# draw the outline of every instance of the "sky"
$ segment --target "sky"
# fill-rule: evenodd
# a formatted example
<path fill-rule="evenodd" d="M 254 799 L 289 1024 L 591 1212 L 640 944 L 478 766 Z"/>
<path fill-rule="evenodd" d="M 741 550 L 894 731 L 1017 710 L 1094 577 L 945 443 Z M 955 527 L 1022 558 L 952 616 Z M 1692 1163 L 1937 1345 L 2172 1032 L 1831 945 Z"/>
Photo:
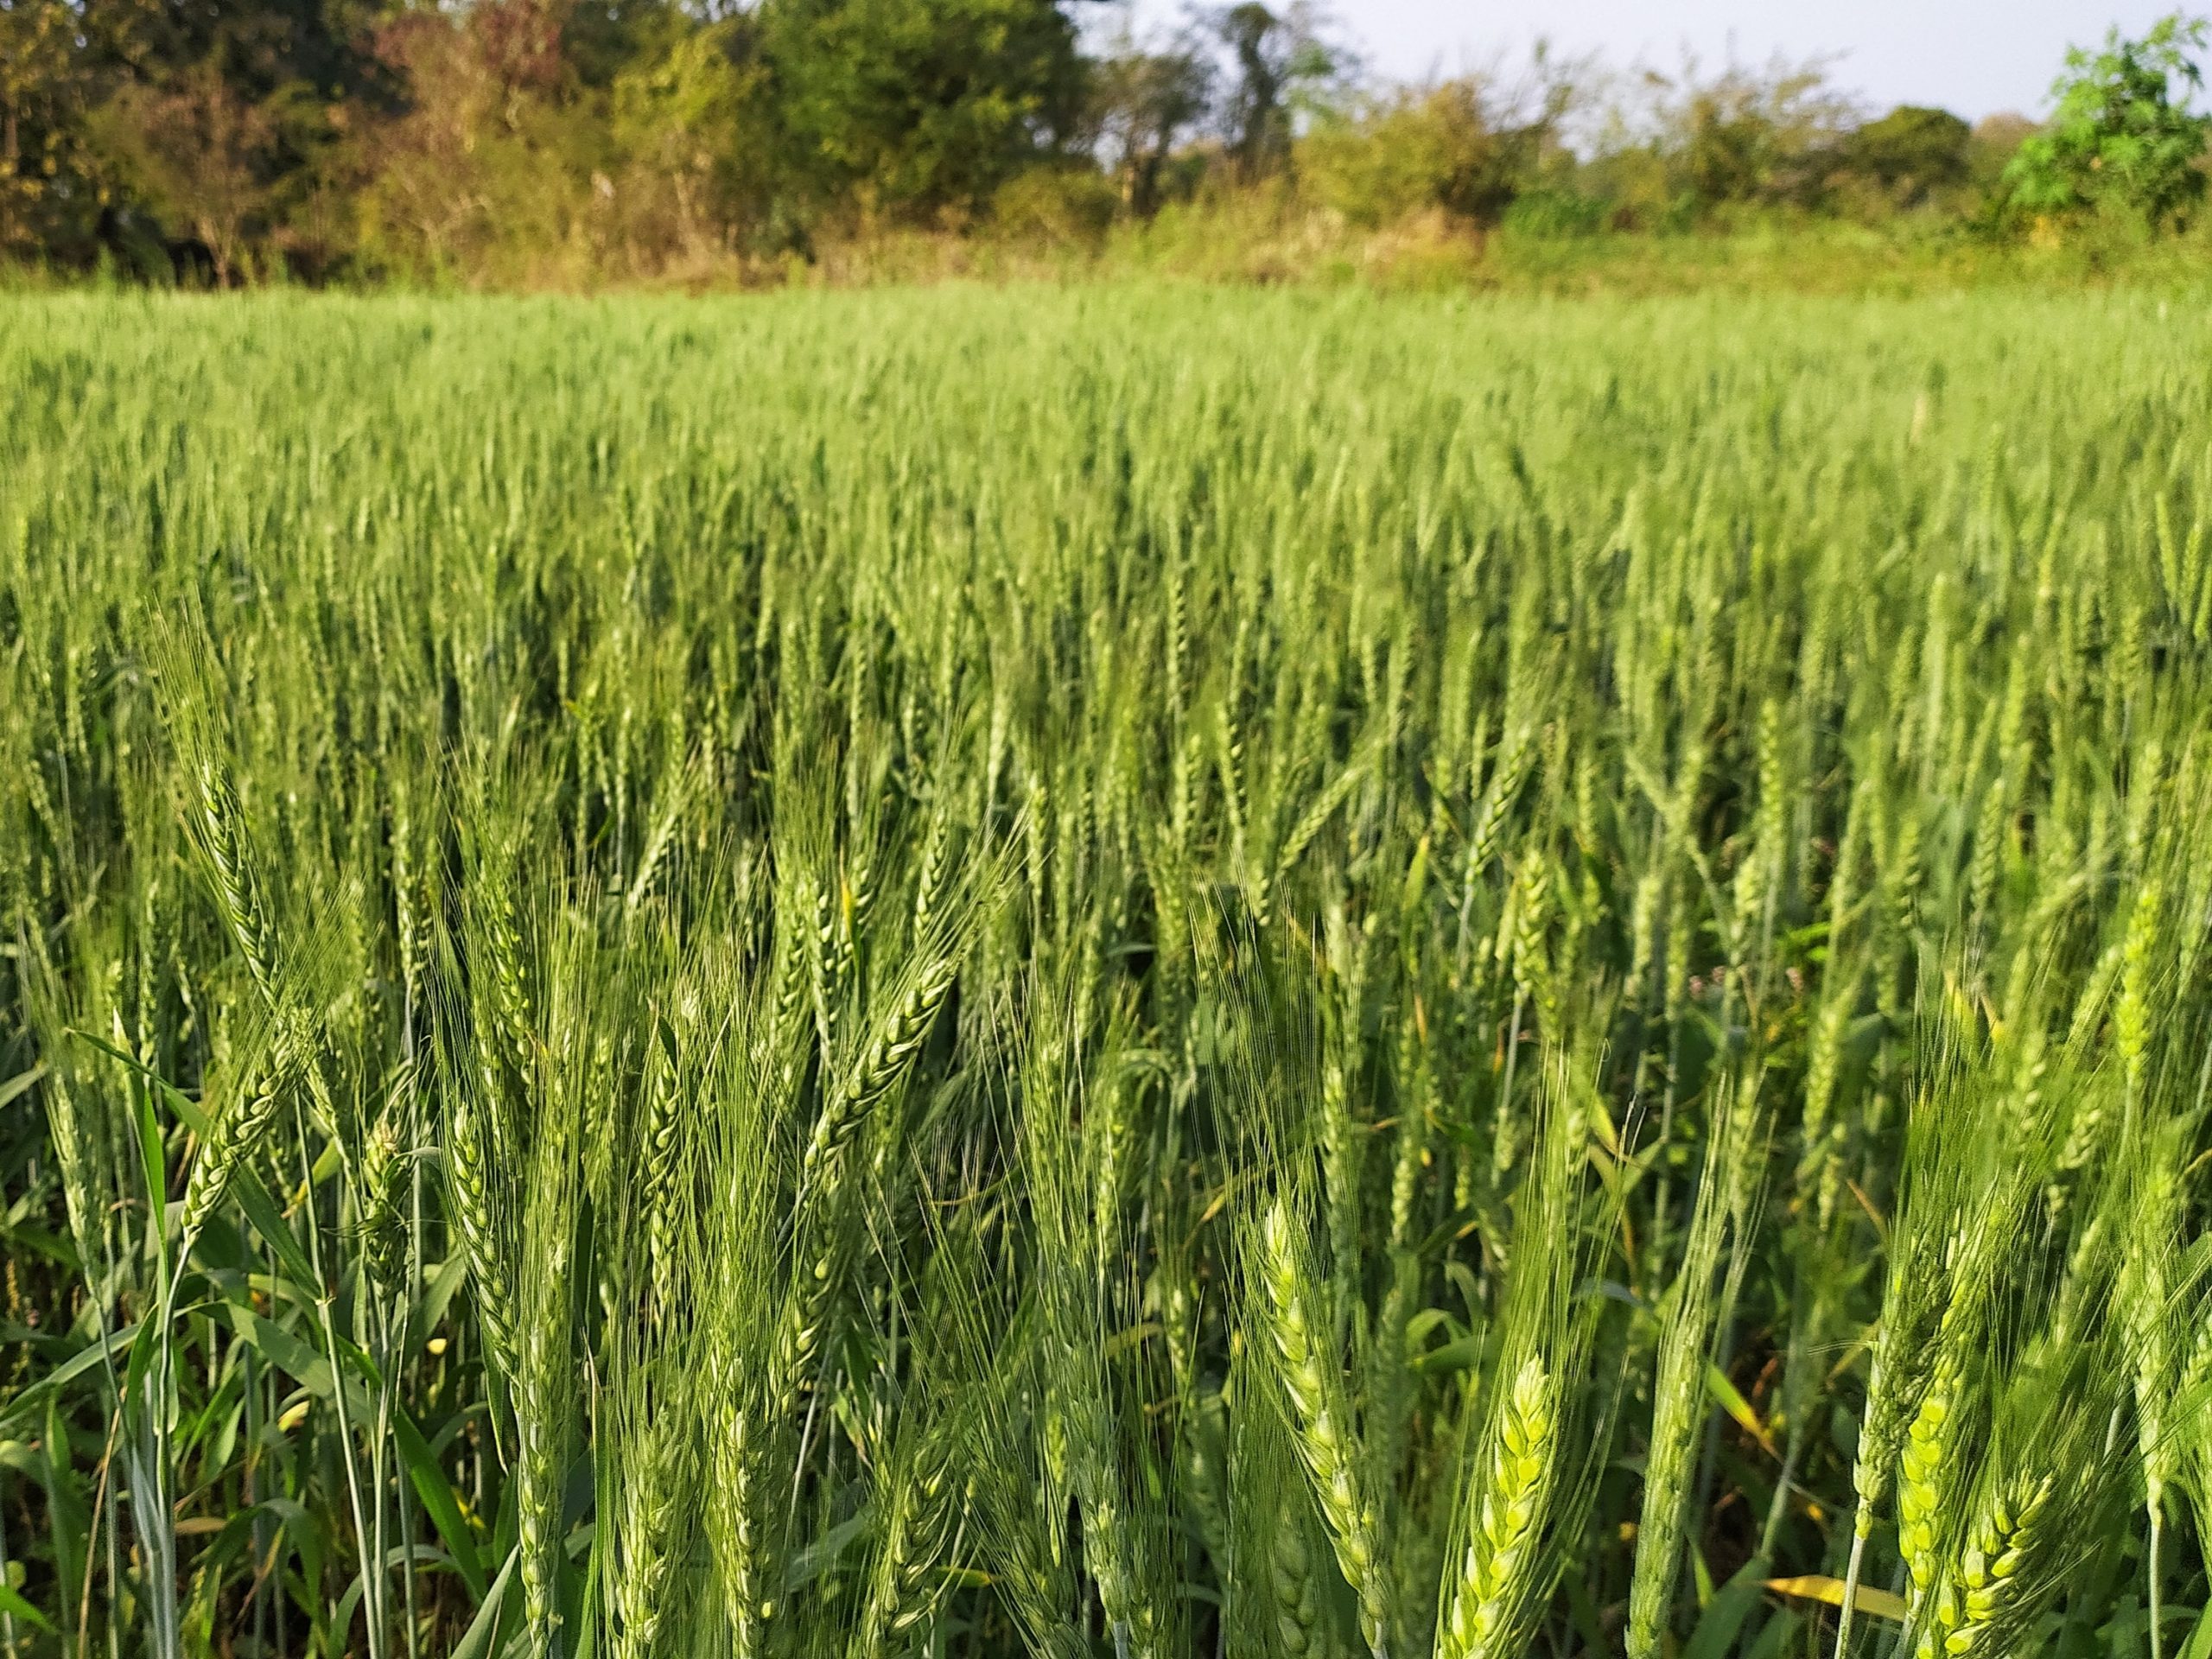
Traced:
<path fill-rule="evenodd" d="M 1676 69 L 1687 47 L 1708 71 L 1730 61 L 1762 67 L 1779 53 L 1796 61 L 1818 54 L 1833 58 L 1829 78 L 1839 89 L 1859 95 L 1876 112 L 1900 102 L 1939 105 L 1971 119 L 2003 111 L 2037 113 L 2069 44 L 2096 44 L 2112 23 L 2137 33 L 2174 7 L 2177 0 L 1843 0 L 1817 6 L 1790 0 L 1542 0 L 1518 6 L 1497 0 L 1336 0 L 1325 8 L 1375 73 L 1395 79 L 1414 80 L 1521 60 L 1539 34 L 1565 53 L 1599 49 L 1611 66 Z M 1180 12 L 1175 0 L 1135 0 L 1140 19 L 1165 20 Z"/>

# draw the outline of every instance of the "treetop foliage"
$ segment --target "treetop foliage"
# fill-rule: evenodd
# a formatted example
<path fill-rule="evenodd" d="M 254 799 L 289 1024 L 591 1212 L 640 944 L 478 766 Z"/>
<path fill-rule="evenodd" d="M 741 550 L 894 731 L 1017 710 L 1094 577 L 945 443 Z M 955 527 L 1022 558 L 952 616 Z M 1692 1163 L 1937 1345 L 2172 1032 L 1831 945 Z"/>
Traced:
<path fill-rule="evenodd" d="M 2188 98 L 2202 86 L 2202 71 L 2192 54 L 2205 48 L 2212 22 L 2177 13 L 2160 20 L 2141 40 L 2127 41 L 2113 28 L 2101 51 L 2069 51 L 2066 71 L 2054 86 L 2055 113 L 2044 130 L 2028 139 L 2007 172 L 2018 200 L 2031 209 L 2064 211 L 2113 201 L 2158 227 L 2177 218 L 2205 193 L 2203 158 L 2212 117 L 2190 110 Z"/>

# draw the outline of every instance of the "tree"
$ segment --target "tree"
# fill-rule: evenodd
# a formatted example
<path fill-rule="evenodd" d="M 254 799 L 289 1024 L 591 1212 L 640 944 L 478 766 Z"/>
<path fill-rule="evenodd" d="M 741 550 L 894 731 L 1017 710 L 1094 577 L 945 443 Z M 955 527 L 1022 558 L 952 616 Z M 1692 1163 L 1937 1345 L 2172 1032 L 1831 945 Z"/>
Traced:
<path fill-rule="evenodd" d="M 2153 232 L 2178 222 L 2205 190 L 2205 175 L 2197 165 L 2212 130 L 2212 118 L 2186 107 L 2203 78 L 2193 54 L 2205 48 L 2212 24 L 2176 12 L 2159 21 L 2141 40 L 2127 41 L 2113 28 L 2101 52 L 2069 49 L 2066 69 L 2053 86 L 2054 113 L 2045 128 L 2027 138 L 2005 172 L 2015 205 L 2031 212 L 2062 215 L 2110 203 L 2139 215 Z"/>
<path fill-rule="evenodd" d="M 103 107 L 99 125 L 109 152 L 136 194 L 170 228 L 188 231 L 207 251 L 217 284 L 227 286 L 243 274 L 251 232 L 270 207 L 271 154 L 278 124 L 263 105 L 248 102 L 229 86 L 210 58 L 191 67 L 160 86 L 128 83 Z"/>
<path fill-rule="evenodd" d="M 227 277 L 250 264 L 249 243 L 285 247 L 292 237 L 287 217 L 324 188 L 347 100 L 383 92 L 361 48 L 366 25 L 389 0 L 0 0 L 0 249 L 81 268 L 105 251 L 149 273 L 178 248 Z"/>
<path fill-rule="evenodd" d="M 1212 26 L 1235 63 L 1235 79 L 1223 112 L 1228 151 L 1241 178 L 1249 181 L 1274 170 L 1288 156 L 1300 102 L 1313 89 L 1335 79 L 1338 67 L 1301 6 L 1279 16 L 1257 0 L 1246 0 L 1216 15 Z"/>
<path fill-rule="evenodd" d="M 1127 209 L 1140 217 L 1150 217 L 1160 207 L 1162 173 L 1178 140 L 1207 116 L 1212 92 L 1214 73 L 1204 56 L 1187 44 L 1178 42 L 1151 51 L 1128 43 L 1096 64 L 1092 82 L 1093 118 Z"/>
<path fill-rule="evenodd" d="M 1079 122 L 1084 75 L 1073 24 L 1054 0 L 767 0 L 757 16 L 794 186 L 810 215 L 850 202 L 903 219 L 921 221 L 975 211 L 1015 171 L 1059 151 Z"/>
<path fill-rule="evenodd" d="M 95 203 L 86 175 L 83 114 L 92 99 L 93 66 L 84 45 L 82 19 L 67 0 L 19 0 L 0 6 L 0 252 L 42 252 L 86 230 Z"/>
<path fill-rule="evenodd" d="M 2003 174 L 2026 140 L 2039 130 L 2039 124 L 2027 116 L 2013 111 L 1999 111 L 1982 118 L 1972 129 L 1968 148 L 1969 178 L 1974 188 L 1987 195 L 2001 195 Z"/>
<path fill-rule="evenodd" d="M 1973 130 L 1965 121 L 1945 110 L 1901 105 L 1881 118 L 1857 128 L 1844 143 L 1842 158 L 1850 170 L 1877 183 L 1900 205 L 1916 205 L 1935 192 L 1963 185 L 1969 177 Z"/>
<path fill-rule="evenodd" d="M 450 268 L 483 271 L 504 251 L 520 249 L 549 255 L 573 239 L 602 168 L 612 164 L 611 149 L 566 49 L 567 0 L 479 0 L 466 9 L 423 7 L 395 13 L 377 33 L 378 57 L 409 91 L 404 106 L 362 134 L 365 177 L 355 198 L 364 252 L 372 265 L 429 274 Z"/>
<path fill-rule="evenodd" d="M 696 26 L 671 15 L 664 45 L 638 56 L 613 83 L 612 133 L 625 157 L 622 199 L 633 220 L 659 213 L 667 225 L 664 242 L 690 251 L 728 242 L 732 231 L 761 223 L 772 198 L 767 158 L 773 153 L 772 115 L 765 95 L 766 71 L 753 47 L 751 16 L 735 12 Z"/>

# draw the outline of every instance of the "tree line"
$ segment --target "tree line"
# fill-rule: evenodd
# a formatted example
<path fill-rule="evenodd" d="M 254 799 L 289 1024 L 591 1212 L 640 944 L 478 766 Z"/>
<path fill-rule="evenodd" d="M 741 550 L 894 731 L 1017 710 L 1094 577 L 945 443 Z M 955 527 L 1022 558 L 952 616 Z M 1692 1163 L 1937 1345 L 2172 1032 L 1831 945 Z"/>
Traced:
<path fill-rule="evenodd" d="M 439 6 L 377 0 L 0 0 L 0 258 L 56 270 L 220 286 L 259 280 L 455 280 L 481 283 L 778 276 L 887 237 L 987 238 L 1077 249 L 1173 215 L 1200 228 L 1307 219 L 1358 233 L 1417 221 L 1446 236 L 1683 231 L 1768 215 L 1916 219 L 2002 238 L 2114 217 L 2155 233 L 2183 226 L 2203 191 L 2208 119 L 2192 108 L 2208 25 L 2177 14 L 2144 35 L 2070 54 L 2044 121 L 2000 115 L 1973 126 L 1948 111 L 1905 105 L 1876 116 L 1835 91 L 1818 64 L 1626 75 L 1538 52 L 1525 67 L 1395 86 L 1366 77 L 1324 14 L 1255 3 L 1190 10 L 1176 26 L 1144 35 L 1083 0 L 492 0 Z"/>

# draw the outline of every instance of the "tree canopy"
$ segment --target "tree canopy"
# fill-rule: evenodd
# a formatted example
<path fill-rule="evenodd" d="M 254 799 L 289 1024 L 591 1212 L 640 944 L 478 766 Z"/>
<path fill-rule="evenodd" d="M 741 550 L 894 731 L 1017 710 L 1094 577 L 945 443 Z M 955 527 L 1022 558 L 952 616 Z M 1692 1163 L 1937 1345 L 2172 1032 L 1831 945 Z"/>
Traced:
<path fill-rule="evenodd" d="M 2113 28 L 2101 51 L 2070 51 L 2065 72 L 2054 86 L 2055 113 L 2044 129 L 2026 140 L 2009 171 L 2016 200 L 2026 209 L 2063 213 L 2112 203 L 2139 215 L 2154 229 L 2171 226 L 2204 194 L 2206 178 L 2200 166 L 2212 118 L 2189 109 L 2188 99 L 2203 83 L 2194 54 L 2205 48 L 2212 24 L 2177 13 L 2162 19 L 2139 40 L 2126 40 Z"/>

